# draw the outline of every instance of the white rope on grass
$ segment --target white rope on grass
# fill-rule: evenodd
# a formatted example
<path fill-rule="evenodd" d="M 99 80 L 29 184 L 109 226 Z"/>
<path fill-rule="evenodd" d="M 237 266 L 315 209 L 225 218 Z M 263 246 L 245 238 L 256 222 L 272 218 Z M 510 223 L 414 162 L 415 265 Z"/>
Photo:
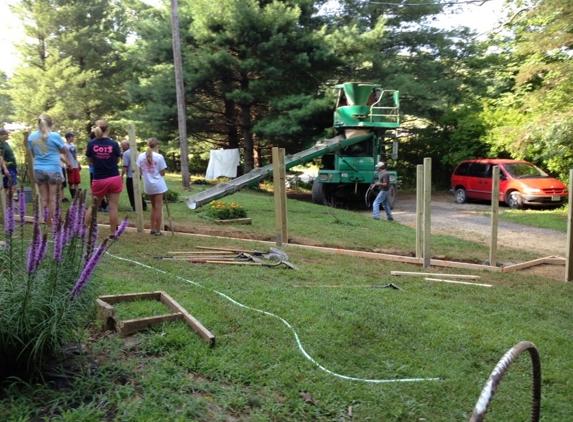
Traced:
<path fill-rule="evenodd" d="M 276 318 L 284 323 L 293 333 L 301 353 L 310 361 L 320 369 L 336 377 L 347 380 L 374 383 L 389 383 L 410 382 L 433 381 L 438 381 L 444 379 L 440 377 L 432 378 L 417 378 L 395 379 L 366 379 L 348 376 L 336 373 L 324 367 L 315 360 L 304 350 L 296 330 L 284 319 L 272 313 L 245 305 L 237 301 L 225 294 L 216 290 L 204 286 L 194 281 L 186 279 L 177 275 L 174 275 L 163 270 L 132 260 L 114 255 L 106 251 L 106 254 L 116 259 L 132 263 L 146 268 L 151 269 L 163 274 L 169 275 L 175 278 L 213 292 L 228 300 L 234 304 L 243 308 L 264 314 Z"/>

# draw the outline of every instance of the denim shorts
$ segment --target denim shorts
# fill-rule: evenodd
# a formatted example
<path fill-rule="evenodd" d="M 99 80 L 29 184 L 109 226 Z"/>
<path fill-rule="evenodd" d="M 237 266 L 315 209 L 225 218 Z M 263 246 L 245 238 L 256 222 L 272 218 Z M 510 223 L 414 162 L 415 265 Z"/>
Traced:
<path fill-rule="evenodd" d="M 40 185 L 44 184 L 48 184 L 55 185 L 58 181 L 63 183 L 64 179 L 61 171 L 56 171 L 34 170 L 34 177 L 36 184 Z"/>

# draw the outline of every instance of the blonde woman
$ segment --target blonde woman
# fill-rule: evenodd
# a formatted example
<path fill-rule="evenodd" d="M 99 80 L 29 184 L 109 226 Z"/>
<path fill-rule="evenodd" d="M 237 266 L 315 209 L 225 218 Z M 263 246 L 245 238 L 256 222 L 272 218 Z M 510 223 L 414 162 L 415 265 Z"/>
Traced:
<path fill-rule="evenodd" d="M 144 185 L 144 191 L 147 195 L 151 203 L 151 229 L 150 234 L 154 235 L 161 236 L 162 209 L 163 195 L 168 189 L 164 177 L 167 167 L 164 157 L 158 152 L 159 146 L 159 141 L 155 138 L 149 138 L 147 142 L 148 148 L 146 152 L 140 154 L 135 163 L 140 167 Z"/>
<path fill-rule="evenodd" d="M 54 213 L 56 205 L 56 198 L 58 187 L 58 182 L 63 182 L 63 177 L 60 162 L 60 154 L 65 152 L 65 145 L 63 139 L 57 132 L 52 132 L 53 120 L 46 114 L 41 114 L 38 119 L 38 130 L 28 137 L 28 148 L 34 158 L 34 176 L 35 182 L 38 186 L 43 209 L 48 209 L 48 220 L 45 221 L 48 227 L 52 227 Z"/>
<path fill-rule="evenodd" d="M 118 226 L 118 207 L 120 195 L 123 190 L 123 182 L 120 174 L 118 165 L 121 158 L 121 150 L 118 142 L 109 137 L 110 128 L 106 120 L 98 120 L 93 130 L 95 136 L 88 144 L 86 150 L 86 155 L 89 166 L 93 166 L 92 196 L 97 203 L 96 206 L 99 208 L 105 196 L 108 198 L 110 233 L 110 238 L 113 238 Z M 91 218 L 92 208 L 88 207 L 85 217 L 85 225 L 89 225 Z"/>

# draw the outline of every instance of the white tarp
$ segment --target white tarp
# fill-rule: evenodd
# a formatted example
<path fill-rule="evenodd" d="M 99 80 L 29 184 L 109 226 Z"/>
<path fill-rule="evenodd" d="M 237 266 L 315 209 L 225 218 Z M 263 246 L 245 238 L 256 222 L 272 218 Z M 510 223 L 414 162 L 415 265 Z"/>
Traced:
<path fill-rule="evenodd" d="M 208 167 L 207 167 L 205 179 L 208 180 L 212 180 L 222 176 L 225 177 L 235 178 L 237 175 L 237 168 L 240 164 L 240 155 L 238 149 L 228 149 L 224 150 L 210 150 L 210 157 Z"/>

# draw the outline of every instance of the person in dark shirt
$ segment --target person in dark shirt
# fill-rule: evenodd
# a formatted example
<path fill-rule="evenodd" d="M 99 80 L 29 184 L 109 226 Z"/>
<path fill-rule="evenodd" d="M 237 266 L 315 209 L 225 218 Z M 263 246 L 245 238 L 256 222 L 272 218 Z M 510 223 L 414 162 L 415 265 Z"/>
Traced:
<path fill-rule="evenodd" d="M 380 189 L 380 190 L 373 204 L 373 218 L 376 220 L 380 220 L 380 206 L 381 204 L 387 215 L 387 220 L 391 221 L 394 220 L 389 203 L 388 198 L 390 191 L 390 181 L 389 174 L 386 169 L 386 164 L 380 161 L 376 166 L 376 168 L 379 173 L 379 180 L 376 184 Z"/>
<path fill-rule="evenodd" d="M 3 185 L 6 191 L 6 200 L 8 201 L 12 199 L 15 189 L 12 187 L 17 185 L 17 175 L 18 173 L 16 160 L 13 151 L 7 142 L 9 138 L 9 132 L 5 129 L 1 128 L 0 131 L 0 166 L 3 176 Z"/>
<path fill-rule="evenodd" d="M 121 159 L 121 152 L 119 143 L 109 137 L 109 133 L 110 129 L 108 123 L 104 120 L 98 120 L 93 131 L 96 137 L 88 143 L 86 150 L 86 156 L 89 165 L 93 167 L 92 195 L 97 207 L 99 208 L 104 197 L 108 198 L 110 230 L 110 238 L 113 238 L 118 226 L 118 207 L 120 195 L 123 190 L 123 183 L 119 171 L 118 165 Z M 91 219 L 92 209 L 88 207 L 85 217 L 85 224 L 88 225 Z"/>

